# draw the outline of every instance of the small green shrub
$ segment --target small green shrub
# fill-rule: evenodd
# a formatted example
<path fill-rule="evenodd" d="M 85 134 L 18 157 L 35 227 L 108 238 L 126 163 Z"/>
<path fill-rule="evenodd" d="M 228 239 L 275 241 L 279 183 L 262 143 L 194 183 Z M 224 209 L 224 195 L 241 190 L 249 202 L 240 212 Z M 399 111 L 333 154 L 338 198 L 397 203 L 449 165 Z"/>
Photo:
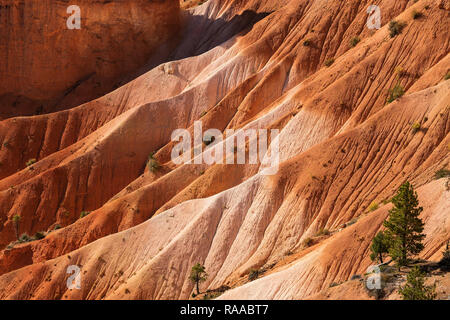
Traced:
<path fill-rule="evenodd" d="M 330 288 L 334 287 L 339 286 L 339 283 L 333 282 L 329 285 Z"/>
<path fill-rule="evenodd" d="M 346 223 L 346 227 L 350 226 L 354 224 L 358 221 L 358 217 L 357 217 L 353 218 L 353 219 Z"/>
<path fill-rule="evenodd" d="M 399 292 L 404 300 L 434 300 L 436 297 L 436 286 L 428 286 L 424 285 L 425 281 L 425 274 L 421 272 L 419 268 L 416 266 L 408 273 L 407 278 L 407 282 L 405 286 L 400 288 Z"/>
<path fill-rule="evenodd" d="M 36 232 L 34 236 L 35 239 L 38 240 L 45 238 L 45 233 L 42 231 L 38 232 Z"/>
<path fill-rule="evenodd" d="M 309 47 L 311 44 L 311 40 L 306 40 L 303 42 L 303 46 Z"/>
<path fill-rule="evenodd" d="M 412 13 L 412 18 L 416 20 L 417 19 L 421 18 L 423 15 L 423 13 L 419 11 L 415 10 Z"/>
<path fill-rule="evenodd" d="M 421 124 L 419 122 L 415 122 L 412 126 L 411 128 L 413 133 L 414 134 L 418 132 L 418 130 L 419 132 L 421 128 Z"/>
<path fill-rule="evenodd" d="M 369 205 L 368 210 L 370 212 L 377 210 L 379 207 L 379 206 L 377 202 L 373 202 Z"/>
<path fill-rule="evenodd" d="M 445 271 L 449 271 L 450 269 L 450 251 L 449 244 L 450 246 L 450 241 L 447 241 L 446 248 L 444 252 L 443 251 L 443 256 L 439 263 L 440 268 Z"/>
<path fill-rule="evenodd" d="M 91 212 L 89 211 L 82 211 L 80 215 L 80 218 L 82 218 L 89 215 Z"/>
<path fill-rule="evenodd" d="M 260 270 L 255 269 L 251 269 L 248 276 L 248 280 L 251 281 L 255 280 L 260 276 L 261 272 Z"/>
<path fill-rule="evenodd" d="M 402 77 L 406 75 L 407 75 L 407 73 L 403 67 L 401 66 L 397 66 L 395 69 L 395 73 L 399 76 L 397 77 Z"/>
<path fill-rule="evenodd" d="M 355 47 L 360 41 L 360 39 L 357 35 L 356 37 L 353 37 L 350 41 L 350 45 L 351 47 Z"/>
<path fill-rule="evenodd" d="M 448 71 L 444 77 L 444 80 L 449 80 L 450 78 L 450 71 L 449 72 Z"/>
<path fill-rule="evenodd" d="M 19 238 L 18 242 L 19 240 L 19 244 L 20 243 L 28 242 L 32 240 L 28 234 L 27 233 L 23 233 Z"/>
<path fill-rule="evenodd" d="M 154 158 L 154 152 L 152 152 L 149 157 L 147 162 L 147 166 L 149 170 L 153 173 L 157 171 L 160 167 L 160 165 L 158 161 Z"/>
<path fill-rule="evenodd" d="M 404 91 L 403 87 L 399 84 L 393 87 L 395 88 L 390 89 L 389 93 L 389 97 L 387 101 L 389 103 L 393 102 L 394 101 L 404 95 Z"/>
<path fill-rule="evenodd" d="M 329 235 L 330 233 L 328 229 L 322 228 L 321 228 L 316 235 L 316 236 Z"/>
<path fill-rule="evenodd" d="M 54 228 L 54 230 L 56 230 L 61 229 L 61 225 L 60 224 L 56 224 Z"/>
<path fill-rule="evenodd" d="M 444 168 L 442 168 L 435 172 L 435 177 L 434 175 L 435 180 L 436 180 L 446 177 L 450 177 L 450 170 L 448 170 Z"/>
<path fill-rule="evenodd" d="M 12 219 L 14 226 L 16 237 L 18 241 L 19 239 L 19 229 L 21 217 L 19 214 L 15 214 Z"/>
<path fill-rule="evenodd" d="M 215 299 L 217 298 L 223 294 L 223 292 L 209 292 L 211 293 L 207 293 L 203 296 L 203 300 L 210 300 Z"/>
<path fill-rule="evenodd" d="M 330 67 L 335 61 L 335 60 L 334 58 L 330 58 L 330 59 L 325 60 L 324 64 L 326 67 Z"/>
<path fill-rule="evenodd" d="M 392 20 L 389 25 L 389 27 L 390 37 L 393 38 L 401 33 L 404 28 L 406 25 L 406 23 L 400 21 Z"/>
<path fill-rule="evenodd" d="M 313 239 L 312 239 L 308 237 L 309 238 L 307 238 L 303 241 L 303 245 L 306 247 L 310 247 L 313 243 Z"/>
<path fill-rule="evenodd" d="M 33 159 L 29 159 L 26 163 L 27 168 L 28 167 L 36 163 L 36 159 L 32 158 Z"/>

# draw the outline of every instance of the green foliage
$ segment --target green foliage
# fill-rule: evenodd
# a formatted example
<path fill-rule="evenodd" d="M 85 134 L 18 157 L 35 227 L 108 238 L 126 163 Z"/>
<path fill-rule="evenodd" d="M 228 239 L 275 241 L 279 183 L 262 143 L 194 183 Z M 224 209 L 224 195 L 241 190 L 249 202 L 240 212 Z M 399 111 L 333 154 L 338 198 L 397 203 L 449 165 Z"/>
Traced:
<path fill-rule="evenodd" d="M 304 46 L 309 47 L 311 44 L 311 40 L 305 40 L 303 43 Z"/>
<path fill-rule="evenodd" d="M 450 78 L 450 72 L 446 72 L 448 73 L 444 76 L 444 80 L 449 80 Z"/>
<path fill-rule="evenodd" d="M 440 268 L 444 270 L 445 271 L 449 271 L 450 269 L 450 250 L 449 245 L 450 241 L 447 241 L 446 248 L 444 252 L 443 251 L 443 256 L 440 262 L 439 261 Z"/>
<path fill-rule="evenodd" d="M 423 15 L 423 13 L 419 11 L 415 10 L 412 13 L 412 18 L 416 20 L 417 19 L 421 18 Z"/>
<path fill-rule="evenodd" d="M 395 69 L 395 73 L 397 74 L 399 78 L 405 76 L 407 73 L 403 67 L 401 66 L 397 66 Z"/>
<path fill-rule="evenodd" d="M 36 232 L 34 236 L 35 239 L 38 240 L 45 238 L 45 233 L 42 231 L 38 232 Z"/>
<path fill-rule="evenodd" d="M 412 130 L 413 134 L 418 133 L 416 132 L 420 131 L 421 127 L 421 124 L 418 122 L 416 122 L 412 125 L 411 129 L 412 127 Z"/>
<path fill-rule="evenodd" d="M 379 207 L 379 206 L 377 202 L 373 202 L 369 205 L 368 210 L 370 212 L 377 210 Z"/>
<path fill-rule="evenodd" d="M 349 221 L 346 223 L 345 222 L 345 227 L 346 227 L 350 226 L 354 224 L 358 221 L 359 217 L 355 217 Z"/>
<path fill-rule="evenodd" d="M 203 296 L 203 300 L 210 300 L 215 299 L 224 293 L 220 292 L 213 292 L 211 293 L 207 293 Z"/>
<path fill-rule="evenodd" d="M 390 37 L 393 38 L 401 33 L 404 28 L 406 25 L 406 23 L 399 21 L 392 20 L 389 25 L 389 27 Z"/>
<path fill-rule="evenodd" d="M 417 194 L 412 186 L 409 182 L 405 182 L 398 190 L 396 195 L 391 199 L 394 206 L 389 212 L 389 218 L 383 223 L 386 229 L 385 234 L 390 244 L 389 250 L 389 254 L 399 267 L 407 264 L 408 260 L 408 256 L 420 253 L 424 247 L 422 242 L 425 237 L 423 233 L 424 224 L 419 217 L 424 208 L 418 206 L 419 204 Z"/>
<path fill-rule="evenodd" d="M 307 238 L 303 241 L 303 245 L 306 247 L 308 247 L 312 245 L 313 244 L 313 240 L 312 239 L 308 237 L 309 238 Z"/>
<path fill-rule="evenodd" d="M 192 282 L 196 285 L 197 295 L 200 294 L 199 287 L 199 283 L 206 281 L 206 280 L 208 276 L 203 265 L 199 263 L 198 263 L 192 267 L 189 279 Z"/>
<path fill-rule="evenodd" d="M 17 214 L 13 216 L 12 220 L 13 222 L 16 235 L 16 239 L 19 240 L 19 223 L 21 219 L 21 216 Z"/>
<path fill-rule="evenodd" d="M 389 96 L 387 102 L 390 103 L 394 101 L 404 95 L 404 89 L 400 84 L 396 84 L 393 88 L 389 90 Z"/>
<path fill-rule="evenodd" d="M 328 235 L 330 234 L 329 230 L 325 228 L 321 228 L 317 233 L 316 236 Z"/>
<path fill-rule="evenodd" d="M 330 58 L 330 59 L 325 60 L 324 65 L 328 67 L 332 65 L 335 61 L 335 60 L 334 58 Z"/>
<path fill-rule="evenodd" d="M 45 238 L 45 232 L 41 231 L 42 232 L 36 232 L 36 234 L 32 237 L 30 237 L 27 233 L 23 233 L 20 237 L 17 237 L 17 241 L 11 242 L 6 248 L 7 250 L 11 250 L 17 244 L 25 243 L 33 241 L 38 240 Z"/>
<path fill-rule="evenodd" d="M 29 236 L 27 233 L 23 233 L 19 238 L 19 243 L 22 243 L 32 241 L 32 238 L 30 237 Z"/>
<path fill-rule="evenodd" d="M 332 282 L 329 286 L 330 288 L 333 287 L 339 286 L 341 284 L 334 282 Z"/>
<path fill-rule="evenodd" d="M 160 167 L 160 165 L 158 161 L 154 158 L 154 152 L 152 152 L 149 157 L 147 162 L 147 166 L 149 170 L 153 173 L 157 171 Z"/>
<path fill-rule="evenodd" d="M 80 214 L 80 218 L 82 218 L 90 214 L 92 212 L 88 211 L 82 211 Z"/>
<path fill-rule="evenodd" d="M 353 37 L 350 41 L 350 46 L 353 47 L 354 47 L 361 41 L 359 37 L 357 36 L 355 37 Z"/>
<path fill-rule="evenodd" d="M 259 277 L 262 272 L 259 270 L 255 269 L 251 269 L 248 276 L 248 280 L 251 281 L 255 280 Z"/>
<path fill-rule="evenodd" d="M 450 170 L 448 170 L 444 168 L 442 168 L 435 172 L 435 176 L 434 177 L 436 180 L 439 179 L 446 177 L 450 177 Z"/>
<path fill-rule="evenodd" d="M 61 229 L 61 225 L 60 224 L 56 224 L 54 228 L 54 230 L 56 230 Z"/>
<path fill-rule="evenodd" d="M 28 167 L 36 163 L 37 160 L 33 158 L 31 159 L 30 159 L 26 162 L 26 166 Z"/>
<path fill-rule="evenodd" d="M 373 238 L 371 248 L 370 246 L 371 253 L 370 257 L 372 261 L 374 261 L 378 259 L 380 263 L 383 263 L 383 254 L 389 252 L 389 240 L 386 236 L 383 231 L 381 231 Z"/>
<path fill-rule="evenodd" d="M 425 279 L 424 281 L 424 275 L 416 265 L 408 274 L 407 277 L 407 282 L 404 287 L 399 288 L 399 292 L 404 300 L 434 300 L 437 296 L 435 291 L 436 287 L 434 286 L 424 286 Z"/>

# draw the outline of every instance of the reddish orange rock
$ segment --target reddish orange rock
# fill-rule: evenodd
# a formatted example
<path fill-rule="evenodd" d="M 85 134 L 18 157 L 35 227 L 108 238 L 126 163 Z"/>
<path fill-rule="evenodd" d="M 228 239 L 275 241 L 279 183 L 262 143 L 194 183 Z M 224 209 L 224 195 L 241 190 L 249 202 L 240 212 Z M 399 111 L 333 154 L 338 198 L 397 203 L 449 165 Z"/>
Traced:
<path fill-rule="evenodd" d="M 180 16 L 178 0 L 151 1 L 145 0 L 111 1 L 99 0 L 75 0 L 70 2 L 47 0 L 0 0 L 0 117 L 5 118 L 17 115 L 29 115 L 49 112 L 76 106 L 98 97 L 119 85 L 120 81 L 138 71 L 156 49 L 179 32 Z M 67 25 L 72 25 L 73 20 L 69 19 L 75 12 L 68 10 L 69 6 L 76 6 L 80 9 L 81 23 L 80 29 L 69 29 Z"/>

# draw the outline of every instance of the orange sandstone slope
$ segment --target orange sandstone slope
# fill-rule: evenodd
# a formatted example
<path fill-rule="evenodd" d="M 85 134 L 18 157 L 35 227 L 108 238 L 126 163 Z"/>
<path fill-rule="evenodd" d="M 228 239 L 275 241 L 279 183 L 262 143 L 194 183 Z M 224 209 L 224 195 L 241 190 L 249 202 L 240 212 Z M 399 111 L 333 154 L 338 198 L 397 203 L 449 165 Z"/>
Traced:
<path fill-rule="evenodd" d="M 111 1 L 101 0 L 77 0 L 71 1 L 39 0 L 0 0 L 0 119 L 16 116 L 47 113 L 72 107 L 101 96 L 119 85 L 121 80 L 137 71 L 146 61 L 149 55 L 168 40 L 174 38 L 179 30 L 180 17 L 179 2 L 175 0 L 152 1 L 144 0 Z M 78 14 L 72 6 L 77 6 L 80 11 L 80 29 L 71 29 L 74 22 L 71 18 Z M 146 20 L 150 23 L 140 23 Z"/>
<path fill-rule="evenodd" d="M 333 282 L 341 282 L 367 269 L 370 240 L 383 224 L 389 204 L 367 215 L 369 204 L 389 199 L 402 182 L 409 179 L 418 189 L 427 236 L 421 258 L 439 260 L 444 243 L 450 238 L 450 203 L 447 177 L 434 182 L 435 171 L 450 166 L 450 82 L 444 79 L 450 68 L 449 41 L 449 1 L 376 1 L 382 12 L 381 30 L 369 30 L 366 26 L 368 1 L 321 1 L 293 0 L 281 3 L 267 0 L 211 0 L 184 13 L 182 39 L 158 49 L 143 68 L 150 66 L 150 71 L 103 97 L 69 110 L 41 116 L 13 118 L 0 122 L 0 178 L 0 245 L 4 247 L 16 238 L 12 217 L 21 214 L 20 231 L 32 234 L 63 226 L 41 240 L 20 244 L 0 252 L 0 298 L 37 299 L 168 299 L 189 298 L 194 287 L 187 278 L 193 264 L 203 262 L 210 276 L 201 289 L 213 289 L 225 285 L 232 287 L 221 298 L 242 299 L 301 299 L 316 296 Z M 176 165 L 170 160 L 172 131 L 180 127 L 192 131 L 194 121 L 201 119 L 205 129 L 277 128 L 281 164 L 277 175 L 265 176 L 258 165 Z M 66 289 L 67 269 L 72 264 L 82 269 L 81 290 Z M 324 227 L 333 231 L 331 236 L 306 249 L 301 244 Z M 243 280 L 251 269 L 272 267 L 262 278 L 247 284 Z M 387 25 L 392 18 L 407 23 L 400 34 L 391 39 Z M 144 170 L 148 155 L 154 151 L 161 168 L 155 172 Z M 406 94 L 390 104 L 386 103 L 390 91 L 398 83 Z M 351 227 L 341 230 L 344 223 L 360 217 Z M 418 20 L 411 17 L 414 10 L 424 13 Z M 31 157 L 39 160 L 30 167 L 24 165 Z M 413 133 L 412 124 L 421 123 L 420 131 Z M 350 41 L 358 37 L 361 41 L 352 47 Z M 79 220 L 81 211 L 93 212 Z"/>

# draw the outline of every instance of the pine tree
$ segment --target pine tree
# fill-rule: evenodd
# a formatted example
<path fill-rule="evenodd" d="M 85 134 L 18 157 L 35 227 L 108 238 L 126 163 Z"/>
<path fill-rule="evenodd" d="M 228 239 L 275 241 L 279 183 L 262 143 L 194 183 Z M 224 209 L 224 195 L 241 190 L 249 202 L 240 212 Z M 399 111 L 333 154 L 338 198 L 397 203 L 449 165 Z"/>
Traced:
<path fill-rule="evenodd" d="M 415 255 L 421 252 L 424 247 L 422 242 L 425 237 L 423 233 L 424 224 L 419 217 L 424 208 L 418 206 L 419 204 L 417 194 L 412 186 L 408 181 L 401 185 L 396 194 L 392 199 L 394 206 L 389 212 L 389 219 L 383 223 L 386 228 L 385 234 L 389 240 L 390 245 L 389 249 L 389 253 L 392 258 L 397 264 L 399 268 L 407 264 L 409 255 Z"/>
<path fill-rule="evenodd" d="M 449 271 L 450 269 L 450 241 L 447 241 L 446 247 L 445 251 L 442 252 L 443 256 L 439 263 L 441 270 L 445 271 Z"/>
<path fill-rule="evenodd" d="M 17 214 L 15 215 L 14 215 L 12 219 L 14 224 L 14 227 L 16 235 L 17 240 L 19 240 L 19 223 L 21 219 L 21 216 Z"/>
<path fill-rule="evenodd" d="M 425 279 L 424 281 L 424 275 L 418 267 L 414 267 L 407 276 L 407 282 L 405 286 L 399 289 L 399 291 L 402 296 L 404 300 L 434 300 L 436 297 L 435 286 L 424 286 Z"/>
<path fill-rule="evenodd" d="M 382 231 L 381 231 L 373 238 L 371 247 L 370 248 L 372 252 L 370 256 L 371 260 L 374 261 L 378 259 L 380 263 L 383 263 L 383 255 L 384 253 L 388 253 L 389 249 L 389 239 L 384 235 L 386 234 Z"/>
<path fill-rule="evenodd" d="M 200 293 L 199 288 L 199 283 L 202 282 L 206 281 L 208 275 L 207 274 L 205 270 L 205 267 L 199 263 L 198 263 L 192 267 L 191 272 L 189 279 L 194 283 L 195 283 L 196 287 L 197 295 Z"/>

